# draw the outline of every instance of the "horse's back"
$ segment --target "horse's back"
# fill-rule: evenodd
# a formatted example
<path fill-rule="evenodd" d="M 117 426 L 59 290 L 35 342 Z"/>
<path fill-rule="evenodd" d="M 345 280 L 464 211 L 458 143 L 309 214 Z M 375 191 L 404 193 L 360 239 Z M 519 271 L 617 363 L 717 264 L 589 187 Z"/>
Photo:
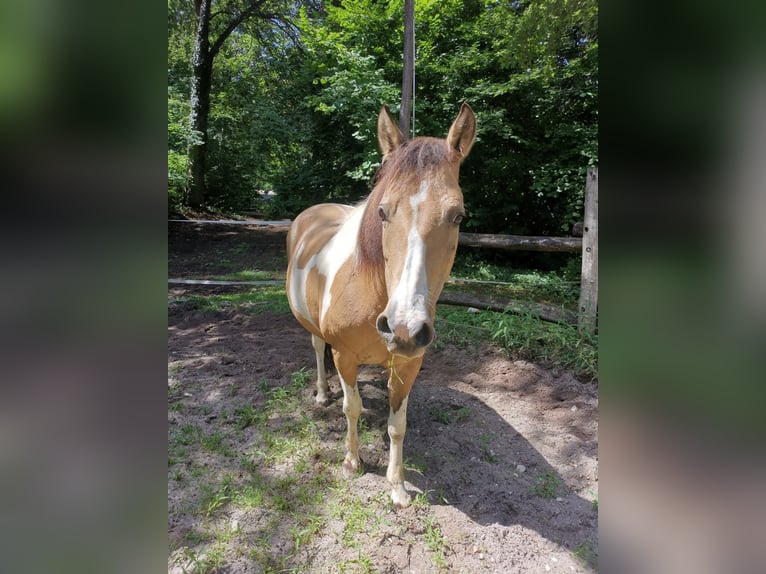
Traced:
<path fill-rule="evenodd" d="M 351 218 L 354 208 L 346 205 L 328 203 L 315 205 L 307 209 L 297 216 L 291 225 L 287 238 L 288 268 L 286 285 L 288 300 L 294 315 L 308 331 L 323 338 L 322 323 L 332 298 L 330 291 L 334 279 L 342 263 L 347 260 L 355 242 L 355 233 L 347 223 Z"/>
<path fill-rule="evenodd" d="M 309 257 L 319 251 L 335 234 L 353 209 L 351 206 L 331 203 L 318 204 L 306 209 L 297 216 L 290 227 L 287 238 L 287 249 L 288 261 L 292 262 L 296 255 L 299 248 L 303 245 L 302 252 Z"/>

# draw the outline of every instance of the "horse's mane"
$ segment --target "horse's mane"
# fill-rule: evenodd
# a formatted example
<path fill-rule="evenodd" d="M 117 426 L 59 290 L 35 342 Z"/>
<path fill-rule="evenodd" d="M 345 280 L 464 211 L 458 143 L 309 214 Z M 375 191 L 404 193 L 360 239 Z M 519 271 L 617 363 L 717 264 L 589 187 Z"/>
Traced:
<path fill-rule="evenodd" d="M 381 286 L 385 284 L 382 242 L 382 222 L 378 214 L 377 209 L 385 190 L 395 185 L 404 193 L 416 193 L 420 183 L 407 180 L 418 180 L 424 177 L 425 173 L 447 161 L 456 161 L 456 151 L 450 149 L 445 140 L 431 137 L 418 137 L 412 140 L 405 141 L 381 166 L 373 177 L 373 190 L 366 200 L 359 235 L 359 254 L 357 263 L 360 269 L 368 274 L 375 284 Z"/>

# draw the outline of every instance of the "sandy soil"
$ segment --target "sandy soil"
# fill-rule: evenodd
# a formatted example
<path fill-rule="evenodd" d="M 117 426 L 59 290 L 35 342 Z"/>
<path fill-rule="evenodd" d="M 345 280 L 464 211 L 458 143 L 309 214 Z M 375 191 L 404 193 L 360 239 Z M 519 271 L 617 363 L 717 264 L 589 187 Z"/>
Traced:
<path fill-rule="evenodd" d="M 382 523 L 371 535 L 363 532 L 357 546 L 351 548 L 340 541 L 341 521 L 333 517 L 287 564 L 296 571 L 327 572 L 342 571 L 435 572 L 434 549 L 427 544 L 426 526 L 436 524 L 441 535 L 445 572 L 592 572 L 598 551 L 597 513 L 598 472 L 596 383 L 579 381 L 570 373 L 522 361 L 515 361 L 487 344 L 477 349 L 448 347 L 429 352 L 410 396 L 404 458 L 417 462 L 422 471 L 408 470 L 407 486 L 411 493 L 426 492 L 430 506 L 415 505 L 400 511 L 382 506 Z M 235 309 L 203 312 L 183 301 L 195 288 L 170 287 L 168 295 L 169 433 L 192 421 L 204 427 L 216 424 L 237 403 L 261 404 L 264 398 L 255 381 L 267 381 L 271 387 L 290 384 L 290 372 L 315 368 L 309 336 L 290 315 L 272 312 L 248 313 Z M 241 263 L 249 268 L 280 271 L 284 262 L 284 229 L 171 224 L 169 239 L 169 277 L 197 277 L 221 272 L 216 263 L 224 252 L 228 271 Z M 380 367 L 363 368 L 359 383 L 365 409 L 363 415 L 375 439 L 360 450 L 365 473 L 347 482 L 348 491 L 375 506 L 388 490 L 385 474 L 388 454 L 386 376 Z M 169 571 L 184 571 L 179 549 L 193 547 L 192 533 L 201 519 L 187 505 L 192 482 L 170 478 L 180 474 L 177 463 L 169 467 Z M 324 408 L 313 405 L 313 384 L 299 398 L 326 433 L 327 459 L 315 464 L 340 464 L 345 424 L 339 383 L 335 375 L 330 381 L 333 400 Z M 236 523 L 240 532 L 255 532 L 264 519 L 256 509 L 244 514 L 222 508 L 219 519 Z M 214 570 L 225 572 L 260 572 L 264 569 L 241 551 L 229 554 Z M 275 532 L 270 535 L 273 552 L 291 553 L 289 536 Z M 209 458 L 205 471 L 215 475 L 215 458 Z"/>

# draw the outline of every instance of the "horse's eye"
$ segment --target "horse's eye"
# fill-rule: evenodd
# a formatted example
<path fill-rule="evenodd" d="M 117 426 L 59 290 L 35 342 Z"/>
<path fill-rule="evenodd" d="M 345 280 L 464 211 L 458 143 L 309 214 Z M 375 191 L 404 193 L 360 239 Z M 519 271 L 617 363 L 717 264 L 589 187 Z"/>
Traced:
<path fill-rule="evenodd" d="M 464 218 L 464 214 L 463 213 L 459 213 L 454 216 L 453 221 L 454 224 L 458 225 L 462 222 Z"/>
<path fill-rule="evenodd" d="M 386 211 L 386 210 L 382 205 L 378 207 L 378 214 L 381 220 L 383 221 L 387 221 L 388 217 Z"/>

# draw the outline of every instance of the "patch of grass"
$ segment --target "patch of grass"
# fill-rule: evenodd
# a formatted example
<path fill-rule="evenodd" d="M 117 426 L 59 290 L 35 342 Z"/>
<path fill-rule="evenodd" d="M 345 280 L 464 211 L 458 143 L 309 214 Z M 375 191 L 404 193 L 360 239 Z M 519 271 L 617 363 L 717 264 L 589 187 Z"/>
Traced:
<path fill-rule="evenodd" d="M 432 491 L 428 489 L 418 493 L 413 497 L 412 501 L 412 505 L 416 508 L 428 508 L 430 505 L 430 494 Z"/>
<path fill-rule="evenodd" d="M 266 420 L 266 413 L 262 410 L 256 409 L 256 407 L 251 404 L 246 404 L 235 408 L 233 414 L 233 418 L 235 426 L 238 430 L 242 430 L 250 426 L 258 426 Z"/>
<path fill-rule="evenodd" d="M 208 484 L 202 485 L 199 497 L 199 504 L 200 512 L 204 517 L 209 517 L 224 506 L 231 500 L 232 479 L 226 476 L 218 488 Z"/>
<path fill-rule="evenodd" d="M 362 556 L 361 550 L 357 553 L 357 558 L 341 561 L 343 562 L 338 563 L 338 572 L 344 574 L 348 572 L 352 572 L 355 574 L 372 574 L 376 572 L 373 568 L 371 559 L 367 556 Z"/>
<path fill-rule="evenodd" d="M 460 348 L 474 346 L 486 340 L 490 340 L 512 356 L 545 364 L 551 364 L 572 370 L 579 375 L 591 379 L 596 379 L 598 368 L 598 336 L 581 333 L 572 325 L 546 322 L 531 313 L 521 314 L 484 311 L 477 313 L 470 313 L 463 308 L 439 304 L 436 319 L 436 328 L 439 344 L 436 348 L 442 348 L 448 343 Z"/>
<path fill-rule="evenodd" d="M 302 515 L 297 514 L 293 516 L 295 523 L 288 529 L 293 539 L 293 552 L 297 553 L 301 547 L 307 545 L 316 534 L 322 530 L 326 523 L 325 519 L 318 514 Z"/>
<path fill-rule="evenodd" d="M 435 407 L 429 408 L 429 413 L 434 421 L 447 425 L 451 423 L 451 417 L 449 412 L 439 409 Z"/>
<path fill-rule="evenodd" d="M 424 455 L 417 453 L 408 457 L 404 457 L 403 461 L 403 465 L 405 470 L 412 471 L 416 472 L 422 475 L 427 472 L 428 468 L 428 463 Z"/>
<path fill-rule="evenodd" d="M 220 431 L 217 431 L 212 433 L 204 435 L 200 438 L 200 445 L 202 449 L 215 454 L 219 454 L 226 457 L 235 457 L 235 452 L 231 446 L 224 442 L 226 436 L 224 432 Z"/>
<path fill-rule="evenodd" d="M 233 309 L 246 313 L 256 315 L 266 310 L 277 313 L 290 313 L 289 305 L 287 301 L 285 290 L 283 286 L 254 286 L 254 288 L 235 293 L 200 295 L 195 295 L 172 299 L 176 302 L 183 302 L 192 309 L 204 312 L 210 312 Z"/>
<path fill-rule="evenodd" d="M 238 491 L 233 500 L 236 505 L 248 509 L 262 508 L 264 506 L 267 494 L 267 490 L 263 485 L 251 484 Z"/>
<path fill-rule="evenodd" d="M 367 502 L 347 490 L 342 485 L 333 489 L 334 498 L 329 505 L 329 513 L 331 517 L 342 521 L 344 525 L 340 535 L 343 545 L 349 548 L 359 548 L 360 540 L 374 534 L 382 522 L 381 513 L 381 508 L 386 506 L 390 500 L 385 492 L 378 493 L 373 499 Z M 381 501 L 384 497 L 386 502 Z"/>
<path fill-rule="evenodd" d="M 462 291 L 468 286 L 472 292 L 533 301 L 555 305 L 560 305 L 574 309 L 579 297 L 579 274 L 572 274 L 566 269 L 559 271 L 546 271 L 522 269 L 513 269 L 507 266 L 490 263 L 470 253 L 458 253 L 451 272 L 451 279 L 465 279 L 479 281 L 505 283 L 501 285 L 467 283 L 459 286 Z"/>
<path fill-rule="evenodd" d="M 202 435 L 202 429 L 197 425 L 187 423 L 181 427 L 174 437 L 174 442 L 183 445 L 191 445 L 197 443 L 200 439 Z"/>
<path fill-rule="evenodd" d="M 593 491 L 589 491 L 589 492 L 594 498 L 592 504 L 592 509 L 596 512 L 598 512 L 598 493 L 594 493 Z"/>
<path fill-rule="evenodd" d="M 537 495 L 547 500 L 553 499 L 558 495 L 559 491 L 564 485 L 562 481 L 556 476 L 554 472 L 551 471 L 547 473 L 537 475 L 535 485 L 532 490 Z"/>
<path fill-rule="evenodd" d="M 443 410 L 433 406 L 429 411 L 429 413 L 434 421 L 447 425 L 454 423 L 459 423 L 465 421 L 470 415 L 470 408 L 466 407 L 462 407 L 458 409 Z"/>
<path fill-rule="evenodd" d="M 300 433 L 286 432 L 284 427 L 277 432 L 269 432 L 263 434 L 263 448 L 259 450 L 258 454 L 263 458 L 264 462 L 272 463 L 275 462 L 283 462 L 293 460 L 299 461 L 302 458 L 298 455 L 309 453 L 315 451 L 319 443 L 319 437 L 315 430 L 307 429 Z"/>
<path fill-rule="evenodd" d="M 271 272 L 258 270 L 245 269 L 223 275 L 211 277 L 212 279 L 228 281 L 261 281 L 276 280 L 281 279 Z"/>
<path fill-rule="evenodd" d="M 310 370 L 304 367 L 295 372 L 291 373 L 291 377 L 292 385 L 294 390 L 301 390 L 306 388 L 311 382 L 312 378 L 312 374 Z"/>
<path fill-rule="evenodd" d="M 471 413 L 470 408 L 466 407 L 460 407 L 455 413 L 455 422 L 459 423 L 467 420 Z"/>
<path fill-rule="evenodd" d="M 430 551 L 435 566 L 441 571 L 447 571 L 446 552 L 447 546 L 446 541 L 437 523 L 435 518 L 431 516 L 424 517 L 425 528 L 424 539 L 426 545 Z"/>
<path fill-rule="evenodd" d="M 450 344 L 461 349 L 478 347 L 483 342 L 488 340 L 490 332 L 483 324 L 485 318 L 483 313 L 471 313 L 465 308 L 448 305 L 438 305 L 435 324 L 436 337 L 433 346 L 434 350 L 441 350 Z"/>
<path fill-rule="evenodd" d="M 195 550 L 185 546 L 176 562 L 180 564 L 182 571 L 204 574 L 213 573 L 218 571 L 225 565 L 225 546 L 220 543 L 206 549 Z"/>
<path fill-rule="evenodd" d="M 377 433 L 370 429 L 367 419 L 360 417 L 358 425 L 358 434 L 360 445 L 368 446 L 374 444 Z"/>
<path fill-rule="evenodd" d="M 591 541 L 587 540 L 577 546 L 573 553 L 576 558 L 584 565 L 588 566 L 597 571 L 598 569 L 598 554 L 594 547 L 594 545 Z"/>
<path fill-rule="evenodd" d="M 495 436 L 491 434 L 481 434 L 477 437 L 481 444 L 482 451 L 481 460 L 491 463 L 495 463 L 498 459 L 493 450 L 489 447 L 489 443 Z"/>

